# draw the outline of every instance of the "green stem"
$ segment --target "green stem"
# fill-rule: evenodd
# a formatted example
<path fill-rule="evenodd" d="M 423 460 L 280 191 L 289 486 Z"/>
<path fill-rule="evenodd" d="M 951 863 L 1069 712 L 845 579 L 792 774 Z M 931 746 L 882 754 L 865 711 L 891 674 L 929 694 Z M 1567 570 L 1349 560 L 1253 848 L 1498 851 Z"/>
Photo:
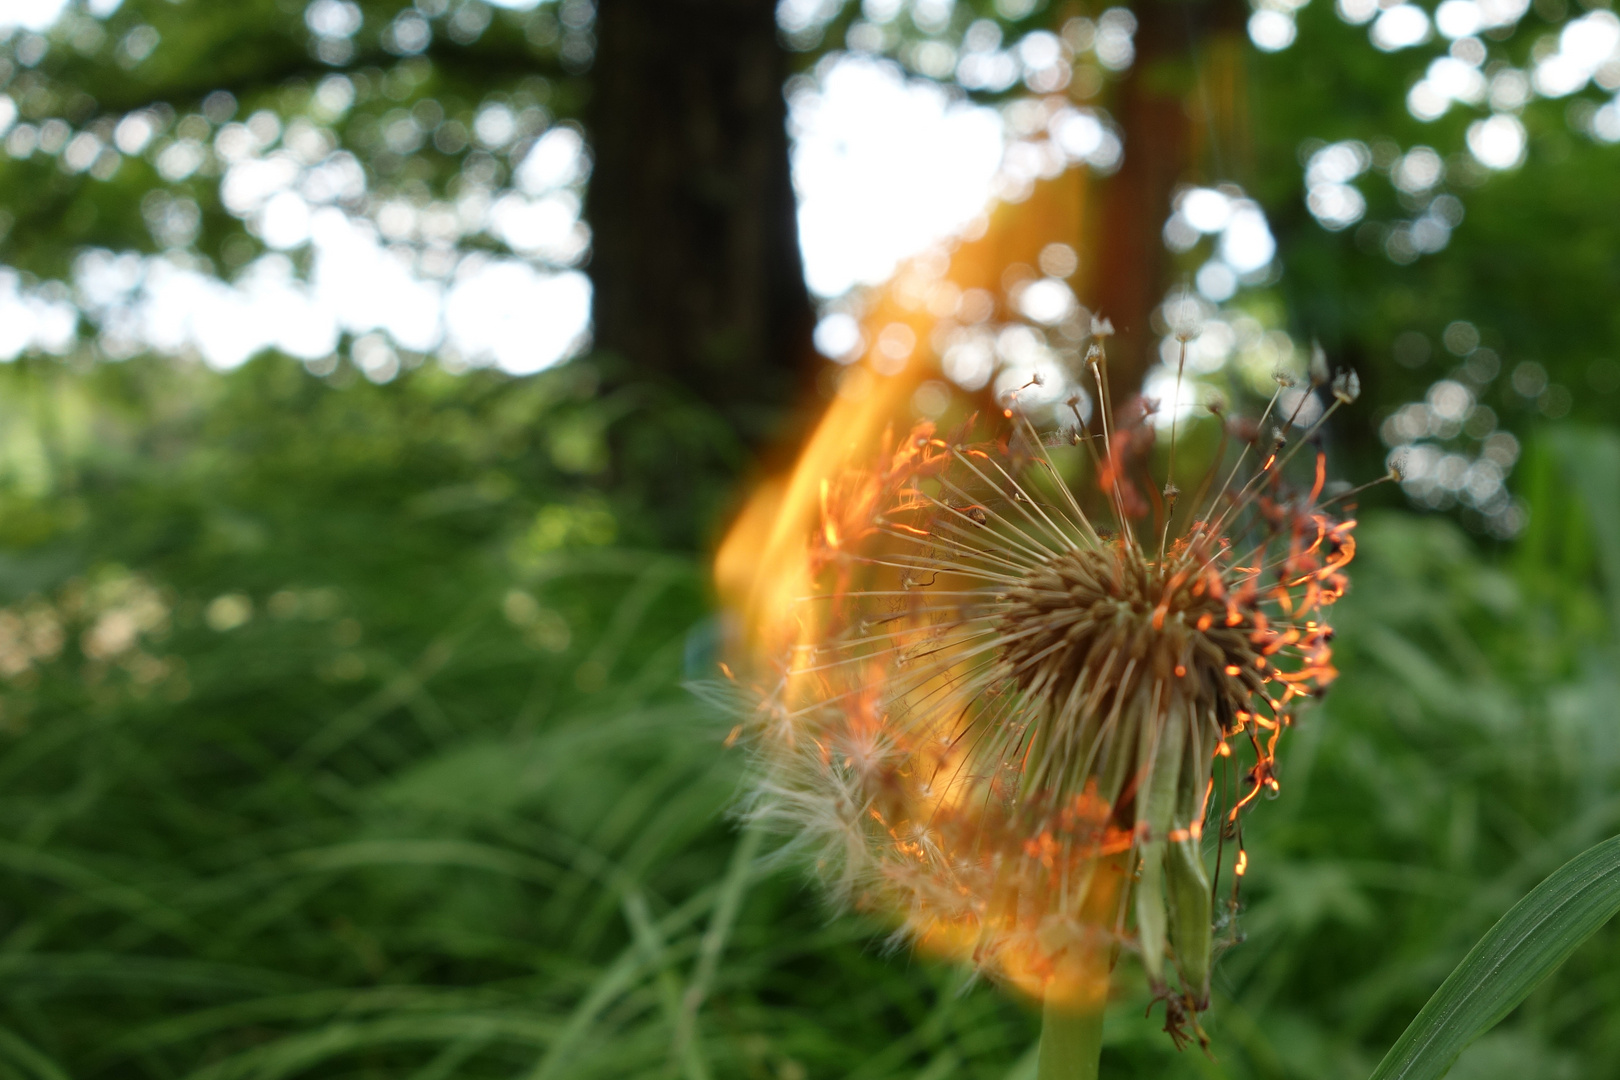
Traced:
<path fill-rule="evenodd" d="M 1036 1080 L 1098 1080 L 1106 993 L 1097 996 L 1095 1008 L 1077 1007 L 1074 1003 L 1047 1001 L 1043 1008 L 1043 1023 Z"/>

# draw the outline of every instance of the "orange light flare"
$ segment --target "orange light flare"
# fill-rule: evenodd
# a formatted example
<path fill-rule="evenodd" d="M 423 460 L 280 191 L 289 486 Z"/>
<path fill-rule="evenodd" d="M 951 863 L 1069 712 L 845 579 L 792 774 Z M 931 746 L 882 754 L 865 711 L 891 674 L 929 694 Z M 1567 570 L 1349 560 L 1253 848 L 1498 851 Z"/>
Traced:
<path fill-rule="evenodd" d="M 991 208 L 983 236 L 911 260 L 866 299 L 863 327 L 866 352 L 843 368 L 829 368 L 830 402 L 790 470 L 756 487 L 717 551 L 714 574 L 721 601 L 739 618 L 731 655 L 754 672 L 779 672 L 781 706 L 771 724 L 784 743 L 817 746 L 811 758 L 827 768 L 862 775 L 881 794 L 878 805 L 893 851 L 915 870 L 908 882 L 919 901 L 905 921 L 924 948 L 964 960 L 978 957 L 1031 995 L 1056 994 L 1081 1000 L 1107 983 L 1085 964 L 1073 966 L 1074 955 L 1098 952 L 1074 933 L 1067 952 L 1036 940 L 1028 912 L 995 931 L 984 918 L 984 895 L 994 875 L 990 853 L 973 853 L 1000 824 L 984 818 L 987 790 L 982 778 L 963 773 L 969 742 L 955 726 L 975 704 L 956 684 L 961 666 L 914 676 L 911 660 L 931 656 L 949 575 L 905 570 L 933 540 L 926 525 L 932 471 L 943 462 L 948 447 L 926 427 L 916 427 L 923 383 L 942 379 L 934 356 L 955 325 L 1008 316 L 1007 267 L 1035 267 L 1043 248 L 1057 240 L 1079 249 L 1085 174 L 1075 169 L 1040 184 L 1025 202 Z M 1128 850 L 1131 838 L 1101 835 L 1077 844 L 1073 819 L 1057 850 L 1048 854 L 1053 875 Z M 833 678 L 839 662 L 869 652 L 853 696 L 831 719 L 815 705 L 850 689 Z M 866 632 L 846 596 L 862 590 L 894 593 L 879 624 Z M 1112 910 L 1125 872 L 1116 867 L 1112 887 L 1094 875 L 1085 901 Z M 969 528 L 985 514 L 965 506 L 956 527 Z M 890 722 L 885 711 L 914 709 L 904 726 Z M 916 721 L 925 707 L 944 719 L 932 728 Z M 884 873 L 907 874 L 898 862 Z M 839 653 L 838 639 L 856 643 Z"/>
<path fill-rule="evenodd" d="M 864 470 L 887 431 L 908 431 L 916 416 L 913 400 L 923 383 L 941 378 L 937 362 L 929 355 L 938 332 L 964 321 L 979 320 L 1011 303 L 1003 288 L 1007 267 L 1035 267 L 1042 249 L 1056 240 L 1081 251 L 1081 229 L 1087 185 L 1085 170 L 1071 169 L 1054 178 L 1037 181 L 1030 196 L 1018 204 L 997 204 L 987 209 L 983 234 L 956 242 L 951 251 L 927 253 L 902 263 L 891 280 L 871 293 L 862 320 L 866 352 L 842 369 L 833 368 L 835 393 L 794 464 L 785 475 L 767 478 L 754 489 L 718 549 L 713 567 L 722 604 L 739 616 L 743 650 L 767 658 L 794 641 L 815 640 L 823 620 L 811 616 L 799 625 L 792 616 L 811 589 L 816 564 L 806 534 L 823 521 L 823 491 L 856 466 Z M 838 542 L 847 545 L 852 537 L 839 533 Z M 910 341 L 909 354 L 899 348 Z"/>

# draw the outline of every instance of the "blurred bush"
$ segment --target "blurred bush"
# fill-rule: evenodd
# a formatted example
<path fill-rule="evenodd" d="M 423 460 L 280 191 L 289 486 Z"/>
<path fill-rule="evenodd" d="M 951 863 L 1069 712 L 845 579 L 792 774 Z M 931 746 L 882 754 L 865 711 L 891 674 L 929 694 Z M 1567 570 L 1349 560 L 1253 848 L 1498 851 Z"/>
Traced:
<path fill-rule="evenodd" d="M 756 836 L 738 836 L 723 819 L 742 761 L 721 746 L 731 720 L 679 686 L 708 667 L 715 633 L 694 538 L 721 498 L 726 438 L 694 409 L 593 398 L 591 368 L 576 364 L 529 380 L 417 370 L 386 386 L 334 386 L 271 359 L 228 374 L 140 362 L 75 374 L 49 363 L 5 368 L 0 475 L 0 1075 L 24 1077 L 927 1077 L 1031 1076 L 1035 1021 L 1016 1003 L 952 970 L 889 954 L 881 926 L 828 912 Z M 1342 682 L 1285 749 L 1284 798 L 1253 816 L 1243 942 L 1218 967 L 1214 1058 L 1172 1052 L 1137 985 L 1111 1019 L 1105 1075 L 1360 1078 L 1479 933 L 1552 867 L 1620 825 L 1615 680 L 1620 442 L 1611 434 L 1555 429 L 1529 451 L 1530 526 L 1517 546 L 1484 552 L 1447 520 L 1386 511 L 1364 522 L 1356 587 L 1341 609 Z M 1605 931 L 1458 1068 L 1457 1076 L 1603 1076 L 1620 1069 L 1619 934 Z M 652 494 L 604 462 L 591 440 L 693 463 L 680 490 Z"/>

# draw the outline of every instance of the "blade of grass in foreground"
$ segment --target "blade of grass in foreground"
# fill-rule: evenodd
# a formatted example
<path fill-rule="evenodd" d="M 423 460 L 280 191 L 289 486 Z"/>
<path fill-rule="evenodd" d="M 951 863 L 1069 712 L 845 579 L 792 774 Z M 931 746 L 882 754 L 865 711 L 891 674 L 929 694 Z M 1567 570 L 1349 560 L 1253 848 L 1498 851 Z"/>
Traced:
<path fill-rule="evenodd" d="M 1506 913 L 1476 945 L 1439 988 L 1375 1070 L 1371 1080 L 1436 1080 L 1445 1074 L 1468 1044 L 1499 1022 L 1578 947 L 1620 910 L 1620 836 L 1588 849 L 1561 867 Z"/>

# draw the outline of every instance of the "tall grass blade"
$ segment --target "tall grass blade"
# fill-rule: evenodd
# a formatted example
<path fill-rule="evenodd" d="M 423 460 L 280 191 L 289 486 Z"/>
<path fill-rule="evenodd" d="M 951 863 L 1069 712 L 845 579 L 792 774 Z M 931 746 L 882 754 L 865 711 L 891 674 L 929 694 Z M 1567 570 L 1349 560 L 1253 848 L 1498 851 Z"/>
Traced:
<path fill-rule="evenodd" d="M 1465 1047 L 1509 1014 L 1529 993 L 1620 909 L 1620 836 L 1596 845 L 1566 863 L 1505 914 L 1452 972 L 1375 1070 L 1371 1080 L 1436 1080 L 1447 1073 Z"/>
<path fill-rule="evenodd" d="M 756 857 L 764 836 L 760 825 L 750 824 L 742 832 L 735 848 L 708 927 L 702 938 L 698 958 L 681 1000 L 681 1011 L 675 1034 L 676 1057 L 684 1061 L 697 1041 L 697 1015 L 713 984 L 727 939 L 733 928 L 745 893 L 754 872 Z"/>
<path fill-rule="evenodd" d="M 1551 437 L 1552 446 L 1561 457 L 1570 481 L 1579 492 L 1596 541 L 1598 560 L 1607 588 L 1615 627 L 1620 630 L 1620 437 L 1613 432 L 1572 427 L 1559 430 Z"/>
<path fill-rule="evenodd" d="M 69 1080 L 69 1074 L 43 1053 L 10 1031 L 0 1028 L 0 1061 L 16 1067 L 17 1071 L 6 1069 L 7 1074 L 29 1077 L 33 1080 Z"/>

